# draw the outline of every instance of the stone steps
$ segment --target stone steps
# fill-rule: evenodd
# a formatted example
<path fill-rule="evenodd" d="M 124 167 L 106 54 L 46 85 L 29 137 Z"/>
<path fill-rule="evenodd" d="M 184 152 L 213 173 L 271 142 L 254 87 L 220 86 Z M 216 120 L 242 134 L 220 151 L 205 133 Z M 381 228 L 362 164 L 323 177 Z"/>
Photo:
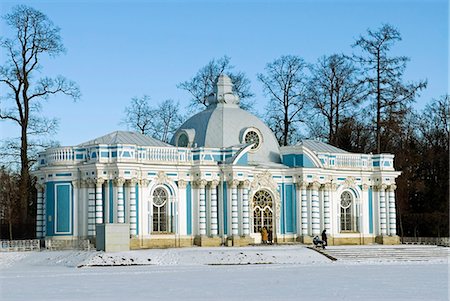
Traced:
<path fill-rule="evenodd" d="M 363 260 L 384 261 L 419 261 L 442 260 L 448 260 L 450 253 L 450 248 L 434 246 L 408 245 L 409 246 L 363 246 L 365 247 L 357 246 L 331 246 L 319 251 L 329 256 L 336 259 L 339 261 L 359 261 Z"/>

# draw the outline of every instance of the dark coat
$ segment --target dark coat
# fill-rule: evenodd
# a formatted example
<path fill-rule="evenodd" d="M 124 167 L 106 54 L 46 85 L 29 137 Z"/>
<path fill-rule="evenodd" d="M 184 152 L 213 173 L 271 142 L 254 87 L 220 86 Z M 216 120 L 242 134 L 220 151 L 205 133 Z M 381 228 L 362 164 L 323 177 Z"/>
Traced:
<path fill-rule="evenodd" d="M 324 230 L 321 235 L 322 239 L 322 241 L 327 242 L 327 237 L 326 230 Z"/>

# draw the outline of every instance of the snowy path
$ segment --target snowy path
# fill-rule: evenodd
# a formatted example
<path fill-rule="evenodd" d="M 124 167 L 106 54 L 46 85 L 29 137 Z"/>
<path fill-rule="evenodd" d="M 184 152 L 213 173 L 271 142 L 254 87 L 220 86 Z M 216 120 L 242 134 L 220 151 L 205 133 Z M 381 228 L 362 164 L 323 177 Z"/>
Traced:
<path fill-rule="evenodd" d="M 8 300 L 186 300 L 448 300 L 448 263 L 434 261 L 378 263 L 374 261 L 364 262 L 352 261 L 333 262 L 317 252 L 298 246 L 275 246 L 271 247 L 226 248 L 197 248 L 154 250 L 146 250 L 109 254 L 98 252 L 78 252 L 74 251 L 52 252 L 0 253 L 0 300 Z M 93 267 L 75 268 L 81 263 L 89 262 L 98 255 L 126 256 L 141 260 L 151 259 L 152 265 L 124 267 Z M 244 264 L 249 262 L 260 263 L 270 260 L 271 264 Z M 210 265 L 223 262 L 225 265 Z"/>

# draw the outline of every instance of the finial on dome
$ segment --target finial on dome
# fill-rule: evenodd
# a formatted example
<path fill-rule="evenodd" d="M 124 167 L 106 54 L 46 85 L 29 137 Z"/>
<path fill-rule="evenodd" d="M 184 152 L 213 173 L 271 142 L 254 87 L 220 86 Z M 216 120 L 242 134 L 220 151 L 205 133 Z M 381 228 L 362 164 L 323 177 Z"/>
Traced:
<path fill-rule="evenodd" d="M 239 105 L 239 97 L 233 93 L 233 84 L 230 78 L 225 74 L 220 74 L 217 79 L 215 83 L 213 93 L 208 97 L 208 101 L 209 105 L 217 104 L 219 103 L 224 104 L 228 104 Z"/>

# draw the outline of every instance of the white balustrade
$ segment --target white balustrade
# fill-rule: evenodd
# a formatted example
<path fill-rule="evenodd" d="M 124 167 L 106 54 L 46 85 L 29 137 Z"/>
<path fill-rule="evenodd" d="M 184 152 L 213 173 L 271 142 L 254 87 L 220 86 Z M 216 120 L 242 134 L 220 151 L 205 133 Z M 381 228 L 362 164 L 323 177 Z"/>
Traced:
<path fill-rule="evenodd" d="M 52 148 L 40 153 L 40 159 L 45 161 L 40 165 L 49 165 L 72 164 L 79 162 L 85 162 L 89 157 L 91 162 L 92 161 L 112 162 L 123 161 L 129 162 L 136 161 L 144 163 L 149 162 L 169 162 L 188 163 L 192 161 L 192 155 L 189 149 L 180 149 L 173 147 L 145 147 L 140 149 L 135 152 L 135 156 L 131 158 L 129 157 L 106 157 L 108 158 L 101 157 L 98 153 L 96 158 L 91 158 L 87 155 L 88 150 L 82 151 L 75 151 L 75 147 L 63 147 L 61 148 Z M 82 155 L 82 159 L 76 159 L 76 155 Z"/>

